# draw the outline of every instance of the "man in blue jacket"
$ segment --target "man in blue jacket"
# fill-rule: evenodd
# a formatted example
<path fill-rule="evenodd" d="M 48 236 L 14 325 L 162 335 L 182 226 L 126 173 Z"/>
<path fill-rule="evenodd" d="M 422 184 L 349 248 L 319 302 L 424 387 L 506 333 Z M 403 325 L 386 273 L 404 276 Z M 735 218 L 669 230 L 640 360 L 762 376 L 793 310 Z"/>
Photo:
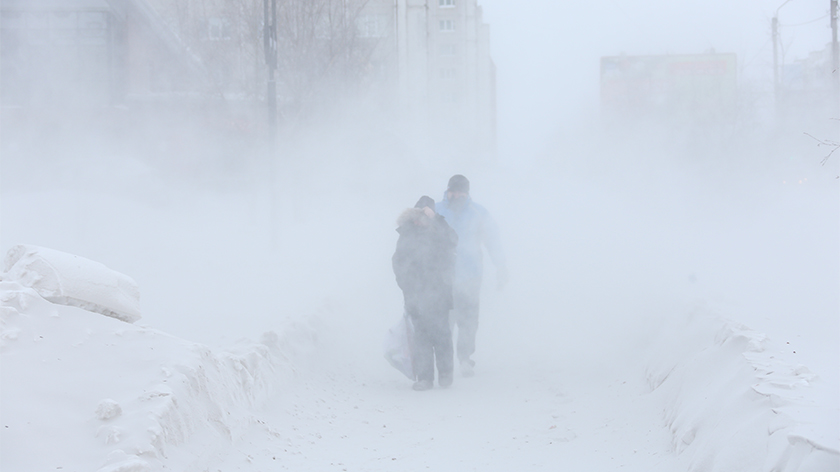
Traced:
<path fill-rule="evenodd" d="M 468 179 L 461 174 L 450 177 L 443 200 L 436 205 L 436 210 L 456 232 L 458 236 L 453 284 L 454 307 L 452 311 L 451 322 L 459 328 L 456 349 L 462 375 L 468 377 L 473 375 L 475 362 L 471 358 L 475 350 L 475 340 L 478 327 L 480 291 L 483 271 L 483 247 L 487 251 L 496 268 L 500 287 L 507 281 L 507 267 L 500 241 L 498 227 L 485 208 L 472 201 L 469 194 L 470 186 Z"/>

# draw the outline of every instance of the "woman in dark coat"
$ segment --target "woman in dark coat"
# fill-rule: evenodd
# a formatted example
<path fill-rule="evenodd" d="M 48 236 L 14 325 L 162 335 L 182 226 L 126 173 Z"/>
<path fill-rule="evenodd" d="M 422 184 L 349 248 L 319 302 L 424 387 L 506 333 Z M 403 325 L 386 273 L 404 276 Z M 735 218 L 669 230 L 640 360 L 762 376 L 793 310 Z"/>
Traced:
<path fill-rule="evenodd" d="M 438 382 L 441 387 L 449 387 L 453 379 L 453 345 L 449 322 L 449 311 L 453 308 L 452 283 L 457 235 L 441 216 L 434 213 L 435 203 L 429 196 L 423 196 L 413 208 L 407 209 L 399 217 L 397 230 L 400 235 L 392 263 L 397 282 L 404 295 L 406 312 L 414 325 L 413 353 L 414 369 L 417 379 L 413 386 L 414 390 L 427 390 L 433 387 L 435 363 L 438 370 Z"/>

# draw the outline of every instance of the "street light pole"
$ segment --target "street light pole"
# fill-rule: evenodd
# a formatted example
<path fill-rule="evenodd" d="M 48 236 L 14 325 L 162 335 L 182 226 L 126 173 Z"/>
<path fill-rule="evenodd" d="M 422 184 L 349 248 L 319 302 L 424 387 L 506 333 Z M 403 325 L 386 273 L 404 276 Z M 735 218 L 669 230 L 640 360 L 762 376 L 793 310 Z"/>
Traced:
<path fill-rule="evenodd" d="M 277 41 L 276 0 L 263 0 L 264 6 L 264 51 L 268 74 L 266 99 L 268 110 L 267 118 L 268 122 L 268 144 L 267 148 L 269 171 L 270 202 L 269 229 L 271 244 L 274 248 L 277 243 L 277 231 L 275 227 L 278 218 L 277 199 L 277 176 L 276 163 L 277 157 L 276 153 L 277 145 L 277 112 L 275 71 L 277 67 Z"/>
<path fill-rule="evenodd" d="M 774 93 L 774 100 L 776 112 L 778 114 L 780 107 L 781 86 L 780 79 L 778 60 L 779 27 L 778 18 L 778 11 L 792 0 L 786 0 L 778 7 L 772 19 L 772 30 L 773 52 Z"/>
<path fill-rule="evenodd" d="M 774 98 L 775 105 L 778 109 L 779 93 L 779 82 L 778 59 L 778 18 L 774 16 L 771 22 L 773 53 L 773 70 Z"/>
<path fill-rule="evenodd" d="M 277 39 L 276 34 L 277 30 L 276 17 L 276 0 L 268 0 L 264 0 L 264 48 L 267 68 L 268 70 L 267 93 L 268 119 L 270 138 L 273 140 L 275 136 L 277 118 L 275 69 L 277 68 Z M 269 1 L 271 6 L 269 11 Z"/>
<path fill-rule="evenodd" d="M 831 0 L 831 9 L 830 9 L 832 36 L 832 69 L 833 79 L 832 81 L 834 93 L 834 112 L 838 114 L 837 119 L 840 119 L 840 45 L 838 45 L 838 0 Z"/>

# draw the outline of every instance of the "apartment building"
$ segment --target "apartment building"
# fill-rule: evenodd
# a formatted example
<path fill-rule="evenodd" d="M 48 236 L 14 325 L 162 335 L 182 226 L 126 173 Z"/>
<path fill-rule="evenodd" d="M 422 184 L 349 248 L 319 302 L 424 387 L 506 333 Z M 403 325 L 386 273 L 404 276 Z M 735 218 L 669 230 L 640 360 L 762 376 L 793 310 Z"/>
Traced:
<path fill-rule="evenodd" d="M 6 105 L 46 104 L 58 97 L 76 97 L 82 102 L 109 105 L 123 103 L 126 97 L 156 96 L 156 100 L 181 93 L 261 101 L 265 98 L 266 65 L 263 30 L 266 0 L 4 0 L 2 4 L 2 102 Z M 286 117 L 324 101 L 334 101 L 344 94 L 362 93 L 395 108 L 407 119 L 434 130 L 465 135 L 492 146 L 495 129 L 495 72 L 489 49 L 489 27 L 483 21 L 481 8 L 475 0 L 277 0 L 277 103 Z"/>
<path fill-rule="evenodd" d="M 195 90 L 208 81 L 202 80 L 202 67 L 198 59 L 189 54 L 177 37 L 160 22 L 154 10 L 141 0 L 4 0 L 0 7 L 0 102 L 4 107 L 107 106 L 123 103 L 127 96 L 179 90 Z"/>
<path fill-rule="evenodd" d="M 482 9 L 475 0 L 397 0 L 394 4 L 396 23 L 394 34 L 396 38 L 401 99 L 406 109 L 438 124 L 438 128 L 449 128 L 472 135 L 480 142 L 492 147 L 495 140 L 495 66 L 490 56 L 489 43 L 489 26 L 483 22 Z"/>
<path fill-rule="evenodd" d="M 495 68 L 489 51 L 489 26 L 483 22 L 482 9 L 475 0 L 345 0 L 341 2 L 322 0 L 277 2 L 278 40 L 278 103 L 290 113 L 334 94 L 338 90 L 359 90 L 388 104 L 396 104 L 403 117 L 434 129 L 467 135 L 489 147 L 493 146 L 495 131 Z M 189 48 L 200 56 L 223 90 L 260 94 L 265 76 L 262 31 L 264 0 L 147 0 Z"/>

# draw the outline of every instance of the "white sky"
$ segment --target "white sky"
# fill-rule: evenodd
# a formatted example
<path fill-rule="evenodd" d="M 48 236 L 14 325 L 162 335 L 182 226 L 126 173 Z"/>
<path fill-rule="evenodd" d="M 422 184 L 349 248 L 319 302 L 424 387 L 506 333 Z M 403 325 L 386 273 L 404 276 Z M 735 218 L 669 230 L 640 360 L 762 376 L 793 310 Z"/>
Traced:
<path fill-rule="evenodd" d="M 570 124 L 593 112 L 598 102 L 599 57 L 624 53 L 630 55 L 677 54 L 703 53 L 712 50 L 737 53 L 741 75 L 769 81 L 772 76 L 771 18 L 784 0 L 725 0 L 693 1 L 654 0 L 640 1 L 598 0 L 583 2 L 481 0 L 485 21 L 491 26 L 491 50 L 498 69 L 497 77 L 500 139 L 503 150 L 510 152 L 512 146 L 522 146 L 524 142 L 541 142 L 556 129 Z M 828 0 L 792 0 L 777 11 L 781 27 L 781 42 L 786 51 L 786 61 L 805 57 L 809 52 L 823 49 L 831 40 Z M 795 27 L 821 17 L 819 21 Z"/>

